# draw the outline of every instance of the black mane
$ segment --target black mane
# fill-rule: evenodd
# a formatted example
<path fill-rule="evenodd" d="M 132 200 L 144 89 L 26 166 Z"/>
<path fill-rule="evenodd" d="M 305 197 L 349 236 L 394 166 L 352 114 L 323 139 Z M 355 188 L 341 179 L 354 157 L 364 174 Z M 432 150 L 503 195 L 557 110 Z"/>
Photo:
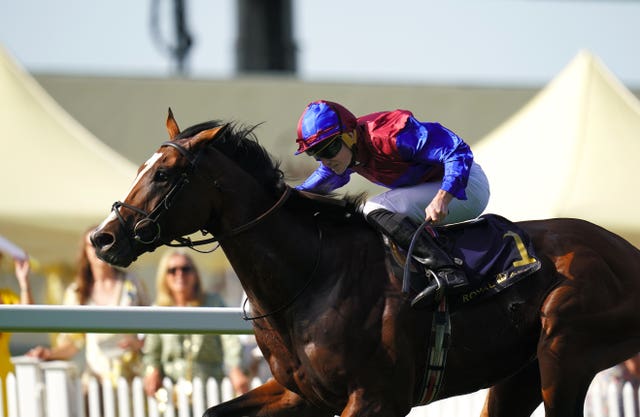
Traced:
<path fill-rule="evenodd" d="M 186 129 L 179 134 L 177 139 L 192 137 L 201 131 L 221 126 L 226 126 L 222 132 L 210 143 L 215 148 L 237 163 L 242 169 L 249 173 L 262 184 L 271 191 L 281 190 L 284 186 L 284 175 L 280 168 L 280 161 L 273 160 L 269 154 L 259 143 L 254 131 L 257 126 L 243 126 L 233 123 L 228 124 L 218 120 L 214 120 L 195 125 Z"/>
<path fill-rule="evenodd" d="M 250 174 L 261 184 L 275 196 L 279 196 L 287 185 L 284 180 L 284 174 L 280 167 L 280 161 L 274 160 L 267 150 L 260 144 L 253 130 L 259 125 L 245 126 L 235 123 L 227 123 L 217 120 L 213 120 L 192 126 L 182 131 L 175 139 L 179 139 L 192 137 L 201 131 L 227 125 L 224 129 L 214 140 L 210 142 L 213 147 L 234 161 L 245 171 Z M 365 198 L 364 194 L 340 198 L 333 197 L 320 200 L 310 199 L 299 193 L 294 193 L 288 204 L 298 210 L 317 212 L 321 211 L 326 214 L 335 214 L 337 218 L 351 218 L 345 213 L 354 214 L 360 218 L 359 209 Z"/>

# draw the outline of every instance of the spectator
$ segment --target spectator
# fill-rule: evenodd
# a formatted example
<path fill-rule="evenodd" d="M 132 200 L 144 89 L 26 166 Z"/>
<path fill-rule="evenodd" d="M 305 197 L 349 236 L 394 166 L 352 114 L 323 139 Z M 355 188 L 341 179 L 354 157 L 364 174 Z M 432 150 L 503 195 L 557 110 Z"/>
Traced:
<path fill-rule="evenodd" d="M 121 376 L 129 380 L 140 374 L 142 369 L 140 352 L 144 341 L 134 335 L 112 334 L 70 334 L 64 333 L 58 335 L 54 348 L 38 346 L 30 350 L 26 355 L 46 360 L 71 360 L 84 346 L 86 366 L 84 375 L 85 383 L 89 376 L 95 376 L 101 381 L 109 379 L 114 383 Z M 89 234 L 95 228 L 91 228 L 83 236 L 75 281 L 66 289 L 63 301 L 65 305 L 115 306 L 137 306 L 148 305 L 148 299 L 143 286 L 135 279 L 97 258 L 94 248 L 89 240 Z"/>
<path fill-rule="evenodd" d="M 161 387 L 163 378 L 168 377 L 175 383 L 183 377 L 188 383 L 195 377 L 199 377 L 205 382 L 208 377 L 214 377 L 220 382 L 227 372 L 235 391 L 239 394 L 247 392 L 249 388 L 249 380 L 241 369 L 241 345 L 237 335 L 214 335 L 150 334 L 146 336 L 143 359 L 145 366 L 144 386 L 146 394 L 153 397 Z M 220 307 L 225 305 L 220 295 L 204 293 L 200 275 L 191 257 L 180 250 L 171 250 L 164 255 L 159 263 L 156 279 L 156 295 L 155 306 L 175 306 L 184 307 L 191 306 Z"/>
<path fill-rule="evenodd" d="M 0 304 L 33 304 L 29 275 L 30 271 L 30 265 L 28 256 L 18 258 L 14 258 L 15 275 L 19 284 L 20 292 L 19 296 L 8 288 L 0 288 Z M 11 335 L 10 333 L 0 332 L 0 379 L 2 383 L 2 400 L 4 415 L 7 416 L 6 376 L 14 370 L 10 357 L 9 343 Z M 0 261 L 2 257 L 2 253 L 0 253 Z"/>
<path fill-rule="evenodd" d="M 589 417 L 608 417 L 612 416 L 629 417 L 640 417 L 638 398 L 638 391 L 640 388 L 640 352 L 625 361 L 618 364 L 597 374 L 592 383 L 587 395 L 585 415 Z M 625 383 L 630 383 L 633 390 L 633 413 L 629 415 L 624 413 L 624 407 L 622 394 Z M 617 393 L 617 410 L 609 410 L 610 404 L 608 397 L 609 387 L 613 384 Z M 601 407 L 598 413 L 593 407 Z"/>

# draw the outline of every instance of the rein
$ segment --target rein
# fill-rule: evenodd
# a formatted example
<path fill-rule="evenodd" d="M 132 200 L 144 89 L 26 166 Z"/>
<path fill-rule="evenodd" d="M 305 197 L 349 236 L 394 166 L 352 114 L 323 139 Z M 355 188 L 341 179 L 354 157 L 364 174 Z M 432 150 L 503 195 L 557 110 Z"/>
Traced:
<path fill-rule="evenodd" d="M 190 177 L 194 173 L 203 151 L 195 155 L 183 146 L 173 141 L 167 141 L 162 143 L 161 147 L 172 147 L 189 161 L 189 169 L 181 174 L 177 181 L 172 186 L 159 204 L 150 212 L 117 200 L 112 206 L 112 210 L 122 226 L 126 230 L 126 223 L 118 208 L 125 207 L 145 217 L 138 221 L 133 228 L 133 240 L 143 244 L 153 244 L 160 238 L 161 230 L 158 220 L 162 217 L 171 206 L 185 185 L 190 182 Z M 274 205 L 254 219 L 245 224 L 239 226 L 220 236 L 194 241 L 186 236 L 175 238 L 178 243 L 167 242 L 166 246 L 177 247 L 188 247 L 193 250 L 206 253 L 216 250 L 218 245 L 209 251 L 200 251 L 194 247 L 219 241 L 243 232 L 257 225 L 282 206 L 290 196 L 292 189 L 286 185 L 284 191 Z M 146 225 L 155 225 L 155 232 L 152 238 L 144 238 L 141 233 Z M 208 230 L 201 229 L 204 235 L 211 234 Z"/>
<path fill-rule="evenodd" d="M 426 227 L 432 220 L 425 220 L 416 230 L 413 235 L 409 246 L 407 250 L 404 268 L 403 271 L 403 279 L 402 292 L 406 294 L 410 292 L 410 268 L 414 247 L 416 243 L 419 234 L 424 232 Z M 440 281 L 434 273 L 433 277 L 438 283 L 440 288 Z"/>
<path fill-rule="evenodd" d="M 194 250 L 198 250 L 193 246 L 198 246 L 220 241 L 243 232 L 257 225 L 270 215 L 272 214 L 284 204 L 289 197 L 292 190 L 291 187 L 287 186 L 277 202 L 266 211 L 254 219 L 245 224 L 239 226 L 220 236 L 201 240 L 193 241 L 188 237 L 182 237 L 174 239 L 181 243 L 167 243 L 166 246 L 177 247 L 188 247 Z M 210 234 L 208 231 L 205 232 Z"/>

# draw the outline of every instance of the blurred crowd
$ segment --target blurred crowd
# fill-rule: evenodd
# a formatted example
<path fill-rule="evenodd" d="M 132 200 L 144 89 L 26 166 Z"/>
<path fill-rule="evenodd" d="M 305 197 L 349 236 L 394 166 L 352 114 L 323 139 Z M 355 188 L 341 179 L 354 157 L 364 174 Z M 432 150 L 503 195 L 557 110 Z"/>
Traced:
<path fill-rule="evenodd" d="M 228 377 L 237 395 L 247 392 L 254 377 L 258 377 L 263 381 L 271 376 L 252 336 L 205 334 L 81 334 L 59 333 L 50 345 L 32 346 L 25 355 L 42 360 L 74 360 L 82 366 L 81 372 L 84 385 L 94 376 L 99 382 L 108 379 L 114 383 L 121 377 L 129 381 L 141 376 L 146 394 L 159 399 L 164 395 L 163 381 L 167 378 L 179 389 L 178 382 L 200 377 L 204 381 L 211 377 L 221 380 Z M 66 305 L 109 306 L 222 307 L 227 306 L 220 294 L 205 291 L 200 272 L 192 257 L 183 249 L 168 249 L 158 263 L 155 281 L 155 300 L 150 300 L 146 286 L 135 277 L 100 260 L 97 256 L 89 238 L 92 227 L 82 237 L 73 282 L 65 289 L 62 303 Z M 30 282 L 30 262 L 27 254 L 15 251 L 8 255 L 14 259 L 14 269 L 20 294 L 8 288 L 0 289 L 0 304 L 34 304 Z M 9 341 L 10 333 L 0 333 L 0 376 L 4 387 L 7 374 L 13 371 Z M 6 394 L 3 389 L 3 403 L 6 409 Z"/>

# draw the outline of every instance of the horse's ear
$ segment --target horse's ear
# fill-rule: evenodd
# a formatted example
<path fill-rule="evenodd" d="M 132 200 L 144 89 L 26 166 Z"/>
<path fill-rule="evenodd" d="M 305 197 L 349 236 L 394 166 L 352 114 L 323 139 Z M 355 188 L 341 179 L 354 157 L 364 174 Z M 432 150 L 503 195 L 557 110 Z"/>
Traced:
<path fill-rule="evenodd" d="M 230 125 L 226 124 L 224 125 L 202 131 L 195 135 L 191 141 L 192 146 L 198 146 L 201 142 L 205 142 L 213 139 L 220 134 Z"/>
<path fill-rule="evenodd" d="M 178 125 L 173 115 L 171 108 L 168 109 L 168 114 L 167 118 L 166 125 L 169 135 L 169 137 L 171 140 L 178 136 L 180 132 L 179 126 Z"/>

